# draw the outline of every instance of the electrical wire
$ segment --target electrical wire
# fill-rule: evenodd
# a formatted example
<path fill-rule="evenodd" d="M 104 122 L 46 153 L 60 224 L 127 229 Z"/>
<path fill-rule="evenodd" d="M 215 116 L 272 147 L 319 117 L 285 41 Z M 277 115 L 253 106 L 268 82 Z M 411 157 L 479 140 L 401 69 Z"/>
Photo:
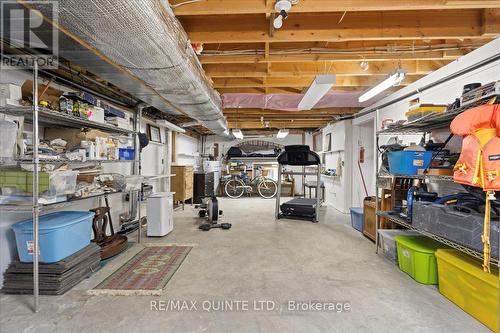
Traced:
<path fill-rule="evenodd" d="M 171 5 L 171 8 L 175 8 L 185 5 L 199 2 L 203 2 L 207 0 L 189 0 L 181 3 Z"/>

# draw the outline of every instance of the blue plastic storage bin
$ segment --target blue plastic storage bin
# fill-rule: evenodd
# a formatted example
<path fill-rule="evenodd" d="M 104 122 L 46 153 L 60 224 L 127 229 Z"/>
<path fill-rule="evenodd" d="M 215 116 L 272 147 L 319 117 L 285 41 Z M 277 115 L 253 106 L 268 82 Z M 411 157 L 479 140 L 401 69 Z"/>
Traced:
<path fill-rule="evenodd" d="M 59 261 L 75 253 L 91 243 L 91 228 L 94 212 L 78 211 L 62 211 L 44 215 L 39 218 L 39 261 L 45 263 L 51 263 Z M 17 223 L 12 226 L 15 236 L 20 262 L 32 262 L 33 246 L 33 230 L 32 219 L 28 219 Z"/>
<path fill-rule="evenodd" d="M 351 223 L 353 228 L 361 232 L 363 231 L 364 219 L 363 207 L 354 207 L 350 208 L 351 218 Z"/>
<path fill-rule="evenodd" d="M 388 157 L 389 169 L 390 173 L 397 175 L 418 175 L 418 169 L 426 169 L 429 165 L 431 161 L 432 157 L 432 151 L 397 151 L 393 152 L 389 152 Z"/>
<path fill-rule="evenodd" d="M 119 159 L 122 160 L 134 160 L 135 158 L 135 150 L 132 148 L 119 148 Z"/>

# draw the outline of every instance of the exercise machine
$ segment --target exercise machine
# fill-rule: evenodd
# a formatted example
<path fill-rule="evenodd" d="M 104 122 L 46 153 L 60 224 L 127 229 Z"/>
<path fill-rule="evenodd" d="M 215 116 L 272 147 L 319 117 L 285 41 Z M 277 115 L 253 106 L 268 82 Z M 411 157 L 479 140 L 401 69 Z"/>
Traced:
<path fill-rule="evenodd" d="M 319 196 L 321 183 L 320 177 L 321 161 L 319 155 L 310 150 L 309 146 L 305 145 L 291 145 L 285 147 L 285 150 L 277 157 L 278 165 L 278 189 L 276 199 L 275 215 L 276 219 L 285 218 L 309 220 L 315 223 L 319 222 L 320 194 Z M 305 191 L 304 198 L 295 198 L 282 204 L 280 203 L 281 195 L 281 181 L 282 175 L 302 175 L 304 180 L 305 176 L 309 175 L 316 176 L 316 198 L 305 198 Z M 283 166 L 302 166 L 302 172 L 283 171 Z M 316 172 L 306 172 L 305 166 L 316 166 Z"/>
<path fill-rule="evenodd" d="M 233 225 L 229 223 L 218 223 L 219 217 L 223 214 L 223 210 L 219 210 L 218 201 L 215 196 L 210 196 L 212 197 L 207 197 L 202 199 L 203 203 L 197 206 L 200 210 L 197 215 L 201 218 L 207 218 L 208 222 L 204 223 L 199 226 L 199 230 L 208 231 L 214 228 L 220 228 L 224 230 L 229 230 Z"/>

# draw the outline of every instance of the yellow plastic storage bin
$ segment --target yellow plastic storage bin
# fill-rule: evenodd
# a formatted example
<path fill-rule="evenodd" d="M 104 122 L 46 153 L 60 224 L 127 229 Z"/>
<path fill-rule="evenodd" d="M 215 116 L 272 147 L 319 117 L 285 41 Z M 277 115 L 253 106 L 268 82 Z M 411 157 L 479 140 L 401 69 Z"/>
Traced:
<path fill-rule="evenodd" d="M 436 253 L 438 264 L 439 286 L 439 292 L 476 319 L 495 332 L 499 332 L 499 280 L 498 269 L 493 270 L 492 265 L 492 273 L 483 272 L 482 263 L 467 256 L 456 250 L 446 249 L 439 249 Z"/>

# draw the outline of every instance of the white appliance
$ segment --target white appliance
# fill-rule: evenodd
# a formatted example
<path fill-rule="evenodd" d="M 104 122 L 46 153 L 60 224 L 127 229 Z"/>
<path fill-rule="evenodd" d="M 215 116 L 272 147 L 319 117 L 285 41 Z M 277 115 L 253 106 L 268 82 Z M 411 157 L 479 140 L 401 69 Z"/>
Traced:
<path fill-rule="evenodd" d="M 149 196 L 147 200 L 147 236 L 164 236 L 173 230 L 173 192 L 158 192 Z"/>

